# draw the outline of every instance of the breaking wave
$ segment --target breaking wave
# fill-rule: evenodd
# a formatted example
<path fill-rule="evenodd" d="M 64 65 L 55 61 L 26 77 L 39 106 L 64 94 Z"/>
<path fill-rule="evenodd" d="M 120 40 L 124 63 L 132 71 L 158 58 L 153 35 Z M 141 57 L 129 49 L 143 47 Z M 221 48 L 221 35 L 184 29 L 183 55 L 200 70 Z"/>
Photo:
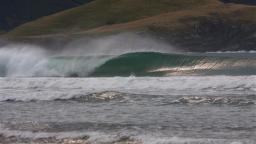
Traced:
<path fill-rule="evenodd" d="M 256 75 L 256 59 L 254 53 L 235 53 L 231 54 L 223 53 L 208 53 L 198 54 L 194 53 L 176 54 L 152 52 L 140 52 L 117 55 L 99 55 L 71 56 L 51 54 L 50 53 L 39 48 L 31 48 L 27 47 L 17 49 L 13 48 L 7 49 L 0 49 L 0 76 L 5 77 L 101 77 L 124 76 L 129 76 L 133 75 L 138 76 L 161 76 L 184 75 Z"/>
<path fill-rule="evenodd" d="M 51 54 L 51 52 L 44 50 L 39 47 L 25 46 L 20 48 L 11 47 L 0 49 L 0 76 L 3 77 L 79 77 L 77 76 L 83 77 L 87 76 L 94 68 L 103 63 L 113 56 L 102 55 L 98 56 L 94 55 L 88 56 L 64 56 L 60 54 Z"/>

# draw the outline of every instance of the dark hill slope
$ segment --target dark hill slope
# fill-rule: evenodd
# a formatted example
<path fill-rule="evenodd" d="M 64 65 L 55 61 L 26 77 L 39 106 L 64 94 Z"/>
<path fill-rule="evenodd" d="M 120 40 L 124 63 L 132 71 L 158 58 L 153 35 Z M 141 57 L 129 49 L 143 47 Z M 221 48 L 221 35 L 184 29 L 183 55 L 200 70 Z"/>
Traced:
<path fill-rule="evenodd" d="M 0 29 L 7 30 L 9 30 L 19 25 L 36 19 L 40 17 L 49 15 L 63 10 L 77 6 L 78 6 L 82 3 L 85 3 L 91 1 L 89 0 L 1 0 L 0 5 Z"/>
<path fill-rule="evenodd" d="M 232 3 L 245 4 L 252 5 L 256 5 L 256 0 L 221 0 L 222 2 L 227 3 Z"/>
<path fill-rule="evenodd" d="M 71 0 L 79 4 L 83 4 L 86 3 L 93 1 L 94 0 Z"/>

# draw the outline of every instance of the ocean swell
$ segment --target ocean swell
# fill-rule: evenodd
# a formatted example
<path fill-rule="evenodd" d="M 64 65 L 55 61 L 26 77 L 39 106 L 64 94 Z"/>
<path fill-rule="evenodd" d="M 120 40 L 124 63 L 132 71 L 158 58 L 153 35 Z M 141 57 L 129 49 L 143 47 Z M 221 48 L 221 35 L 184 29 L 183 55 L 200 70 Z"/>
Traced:
<path fill-rule="evenodd" d="M 247 99 L 240 101 L 240 98 L 234 99 L 230 102 L 229 97 L 221 97 L 226 95 L 237 96 L 248 96 L 253 95 L 248 99 L 254 98 L 256 91 L 256 76 L 205 76 L 201 77 L 195 76 L 183 76 L 179 77 L 170 77 L 166 78 L 156 77 L 148 78 L 150 77 L 141 78 L 131 77 L 125 78 L 121 77 L 107 78 L 48 78 L 0 78 L 0 101 L 42 101 L 65 100 L 70 100 L 84 102 L 88 101 L 90 102 L 94 101 L 98 102 L 102 102 L 114 100 L 123 100 L 124 97 L 129 96 L 143 95 L 150 96 L 159 95 L 164 95 L 172 97 L 175 96 L 182 96 L 172 100 L 171 103 L 174 103 L 176 99 L 178 103 L 196 103 L 201 101 L 203 103 L 215 103 L 219 102 L 224 104 L 229 103 L 236 102 L 237 99 L 240 102 L 250 102 L 251 100 L 247 101 Z M 198 96 L 197 98 L 183 96 L 193 96 Z M 214 97 L 206 97 L 208 96 L 216 96 Z"/>

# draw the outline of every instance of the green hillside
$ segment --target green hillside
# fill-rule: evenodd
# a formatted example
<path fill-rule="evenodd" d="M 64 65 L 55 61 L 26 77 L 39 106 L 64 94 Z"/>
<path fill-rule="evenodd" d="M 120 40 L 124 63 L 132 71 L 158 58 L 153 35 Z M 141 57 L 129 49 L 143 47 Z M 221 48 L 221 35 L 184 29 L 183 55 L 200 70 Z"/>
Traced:
<path fill-rule="evenodd" d="M 124 32 L 133 32 L 150 35 L 165 41 L 178 48 L 190 51 L 233 50 L 256 50 L 256 6 L 250 5 L 246 5 L 227 3 L 223 3 L 218 0 L 94 0 L 88 4 L 45 17 L 18 27 L 4 35 L 10 38 L 26 40 L 30 42 L 33 41 L 40 41 L 40 44 L 51 41 L 54 43 L 55 37 L 60 38 L 67 42 L 77 37 L 90 36 L 101 36 Z"/>
<path fill-rule="evenodd" d="M 194 8 L 201 6 L 212 4 L 216 4 L 220 2 L 214 0 L 96 0 L 88 4 L 49 16 L 42 18 L 32 22 L 28 23 L 16 28 L 8 34 L 10 35 L 21 36 L 27 35 L 26 36 L 46 34 L 67 33 L 77 32 L 82 30 L 86 30 L 106 25 L 111 25 L 115 24 L 124 23 L 156 15 L 163 13 Z"/>

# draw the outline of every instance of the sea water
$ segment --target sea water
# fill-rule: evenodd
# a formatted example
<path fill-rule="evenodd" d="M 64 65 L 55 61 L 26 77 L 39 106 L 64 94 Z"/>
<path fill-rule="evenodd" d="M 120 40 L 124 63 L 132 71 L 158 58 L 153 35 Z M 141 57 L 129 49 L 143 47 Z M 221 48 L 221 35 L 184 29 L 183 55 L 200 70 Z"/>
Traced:
<path fill-rule="evenodd" d="M 137 77 L 133 76 L 129 77 L 73 78 L 28 78 L 6 77 L 0 78 L 0 143 L 6 144 L 11 143 L 83 143 L 107 144 L 111 143 L 119 144 L 123 143 L 144 144 L 256 144 L 256 76 L 251 75 L 243 76 L 231 76 L 217 75 L 215 76 L 181 76 L 159 77 Z"/>

